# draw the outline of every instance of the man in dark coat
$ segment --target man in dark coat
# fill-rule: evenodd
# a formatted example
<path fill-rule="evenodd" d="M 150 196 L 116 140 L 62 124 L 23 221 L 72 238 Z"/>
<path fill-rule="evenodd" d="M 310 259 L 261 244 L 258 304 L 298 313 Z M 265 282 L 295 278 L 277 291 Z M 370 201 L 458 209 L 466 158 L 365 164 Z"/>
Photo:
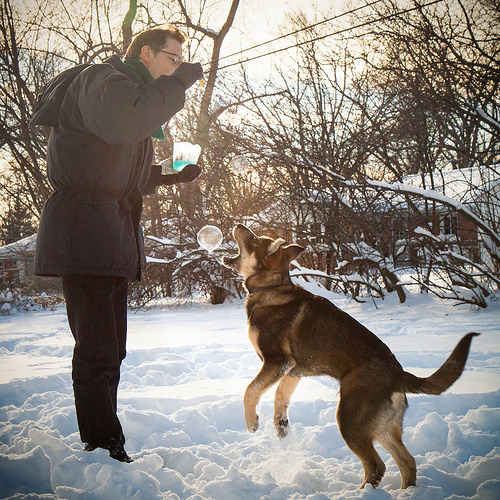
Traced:
<path fill-rule="evenodd" d="M 183 62 L 182 47 L 187 37 L 174 27 L 145 31 L 133 40 L 123 61 L 114 55 L 104 63 L 73 68 L 56 77 L 43 94 L 33 121 L 35 125 L 51 125 L 47 162 L 48 177 L 55 190 L 46 202 L 41 216 L 35 259 L 35 274 L 49 276 L 61 276 L 69 323 L 75 340 L 72 375 L 76 410 L 81 439 L 87 452 L 98 447 L 108 449 L 111 457 L 124 462 L 132 461 L 124 449 L 125 438 L 117 414 L 117 392 L 121 363 L 126 353 L 127 305 L 128 280 L 139 279 L 145 266 L 144 245 L 140 222 L 143 195 L 151 194 L 158 185 L 193 181 L 202 170 L 196 165 L 189 165 L 178 174 L 162 175 L 160 166 L 152 165 L 153 149 L 151 137 L 164 138 L 161 126 L 183 107 L 186 90 L 203 77 L 201 65 Z"/>

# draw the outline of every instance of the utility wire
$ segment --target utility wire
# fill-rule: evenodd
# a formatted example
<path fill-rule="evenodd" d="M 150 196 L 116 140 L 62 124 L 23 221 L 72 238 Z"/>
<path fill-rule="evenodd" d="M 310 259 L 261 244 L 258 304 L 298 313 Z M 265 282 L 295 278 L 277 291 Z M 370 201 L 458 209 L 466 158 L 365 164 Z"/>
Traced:
<path fill-rule="evenodd" d="M 416 10 L 442 2 L 444 0 L 434 0 L 429 3 L 406 9 L 390 15 L 380 17 L 376 19 L 370 20 L 360 24 L 346 28 L 341 29 L 334 32 L 288 46 L 248 58 L 244 60 L 228 64 L 211 71 L 210 72 L 222 70 L 237 65 L 252 61 L 264 57 L 288 50 L 297 47 L 310 43 L 328 38 L 342 33 L 373 24 L 395 18 L 403 14 L 406 14 Z"/>
<path fill-rule="evenodd" d="M 330 18 L 326 19 L 296 30 L 292 32 L 277 37 L 250 47 L 245 48 L 241 50 L 228 55 L 225 55 L 219 58 L 218 61 L 229 58 L 274 42 L 279 40 L 299 33 L 310 29 L 325 23 L 336 20 L 347 15 L 349 15 L 366 8 L 371 7 L 378 3 L 379 3 L 385 0 L 376 0 L 374 1 L 334 16 Z"/>

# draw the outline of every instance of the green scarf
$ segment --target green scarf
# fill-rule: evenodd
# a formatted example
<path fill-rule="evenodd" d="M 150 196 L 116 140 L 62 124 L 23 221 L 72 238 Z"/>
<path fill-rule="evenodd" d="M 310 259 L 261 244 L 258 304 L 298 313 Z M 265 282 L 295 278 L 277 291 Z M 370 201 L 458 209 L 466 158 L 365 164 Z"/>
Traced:
<path fill-rule="evenodd" d="M 133 73 L 137 81 L 145 85 L 153 81 L 154 80 L 148 70 L 143 63 L 135 59 L 126 59 L 122 61 L 128 69 Z M 165 135 L 163 131 L 162 127 L 161 127 L 153 133 L 151 137 L 161 140 L 165 140 Z"/>

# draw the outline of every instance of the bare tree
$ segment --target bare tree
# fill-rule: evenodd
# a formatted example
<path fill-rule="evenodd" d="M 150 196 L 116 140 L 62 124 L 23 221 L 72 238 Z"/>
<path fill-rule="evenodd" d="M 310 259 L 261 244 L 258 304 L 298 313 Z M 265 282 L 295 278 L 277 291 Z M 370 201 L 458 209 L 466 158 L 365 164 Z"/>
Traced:
<path fill-rule="evenodd" d="M 45 134 L 28 129 L 36 93 L 51 76 L 72 63 L 100 61 L 112 54 L 122 54 L 134 33 L 171 21 L 190 34 L 189 56 L 207 67 L 204 85 L 192 86 L 185 108 L 165 128 L 167 141 L 155 145 L 159 160 L 171 155 L 174 140 L 189 140 L 202 144 L 204 174 L 195 185 L 163 188 L 146 202 L 143 221 L 155 256 L 166 263 L 150 266 L 151 279 L 137 293 L 152 298 L 160 294 L 189 294 L 198 286 L 218 301 L 236 291 L 222 272 L 216 257 L 200 253 L 195 233 L 208 222 L 220 226 L 227 239 L 235 222 L 257 223 L 271 234 L 296 240 L 309 248 L 301 262 L 320 271 L 327 286 L 359 295 L 364 288 L 374 295 L 396 292 L 402 302 L 406 298 L 401 278 L 411 266 L 413 280 L 423 289 L 485 306 L 488 294 L 498 288 L 499 254 L 499 195 L 496 185 L 500 135 L 498 89 L 500 79 L 498 13 L 491 1 L 447 0 L 428 6 L 415 2 L 404 12 L 390 0 L 378 2 L 352 19 L 359 29 L 345 30 L 332 38 L 332 25 L 311 23 L 305 14 L 296 15 L 285 31 L 295 31 L 296 50 L 280 52 L 273 79 L 256 78 L 247 68 L 221 73 L 219 62 L 227 35 L 232 28 L 240 2 L 232 0 L 217 29 L 210 24 L 210 6 L 202 1 L 197 6 L 178 0 L 138 3 L 134 0 L 117 9 L 114 0 L 95 2 L 83 13 L 76 1 L 35 2 L 30 16 L 20 16 L 11 0 L 2 0 L 0 72 L 1 152 L 17 182 L 15 187 L 5 174 L 0 180 L 0 197 L 15 197 L 35 219 L 50 189 L 45 176 Z M 479 195 L 475 201 L 460 199 L 445 182 L 450 170 L 477 172 L 485 181 L 481 190 L 470 180 L 470 190 Z M 252 164 L 247 172 L 234 172 L 230 159 L 243 154 Z M 456 233 L 441 235 L 444 225 Z"/>
<path fill-rule="evenodd" d="M 248 128 L 248 141 L 253 141 L 256 153 L 263 147 L 275 173 L 276 203 L 284 207 L 267 225 L 292 229 L 312 250 L 314 264 L 357 273 L 372 291 L 377 282 L 388 291 L 397 291 L 401 302 L 405 296 L 398 277 L 402 264 L 411 264 L 416 271 L 417 281 L 423 289 L 438 291 L 436 273 L 444 277 L 447 296 L 484 306 L 486 296 L 498 287 L 498 173 L 494 166 L 499 154 L 498 115 L 498 33 L 484 9 L 473 20 L 468 7 L 463 5 L 458 15 L 447 3 L 443 9 L 416 8 L 402 17 L 396 7 L 387 1 L 376 15 L 386 23 L 374 23 L 372 33 L 366 29 L 356 32 L 356 45 L 352 51 L 352 38 L 336 45 L 316 44 L 318 32 L 301 33 L 303 43 L 309 35 L 311 43 L 301 44 L 295 72 L 282 73 L 281 84 L 274 82 L 273 97 L 249 101 L 249 109 L 259 119 Z M 475 204 L 464 205 L 443 183 L 446 177 L 444 170 L 458 167 L 471 169 L 483 176 L 492 174 Z M 413 230 L 427 226 L 437 238 L 451 213 L 464 226 L 435 246 Z M 476 230 L 475 251 L 465 235 Z M 330 273 L 333 281 L 345 283 L 350 279 Z M 469 181 L 468 192 L 478 194 L 474 181 Z M 474 294 L 460 293 L 456 283 L 466 290 L 480 290 Z"/>
<path fill-rule="evenodd" d="M 56 73 L 74 63 L 98 61 L 119 51 L 113 40 L 110 19 L 106 17 L 106 3 L 101 9 L 97 3 L 92 3 L 92 12 L 82 15 L 82 6 L 68 2 L 31 2 L 27 5 L 9 0 L 2 0 L 0 8 L 0 87 L 0 151 L 4 164 L 0 182 L 0 202 L 15 196 L 23 209 L 21 213 L 33 223 L 37 220 L 44 202 L 51 190 L 46 174 L 46 146 L 49 130 L 34 130 L 29 127 L 37 95 L 43 87 Z M 16 183 L 11 182 L 12 177 L 16 179 Z"/>
<path fill-rule="evenodd" d="M 16 181 L 22 183 L 24 195 L 19 201 L 34 219 L 39 214 L 43 201 L 49 193 L 49 189 L 44 170 L 44 147 L 30 129 L 29 124 L 37 86 L 41 84 L 41 72 L 52 64 L 53 61 L 37 57 L 32 48 L 20 45 L 20 40 L 26 39 L 31 28 L 31 24 L 19 22 L 19 15 L 10 0 L 2 0 L 0 11 L 0 31 L 1 35 L 0 46 L 0 84 L 1 88 L 0 107 L 0 149 L 3 159 L 9 166 L 4 168 L 13 170 Z M 7 199 L 19 191 L 19 184 L 11 184 L 11 176 L 3 175 L 0 179 L 0 191 L 3 199 Z"/>

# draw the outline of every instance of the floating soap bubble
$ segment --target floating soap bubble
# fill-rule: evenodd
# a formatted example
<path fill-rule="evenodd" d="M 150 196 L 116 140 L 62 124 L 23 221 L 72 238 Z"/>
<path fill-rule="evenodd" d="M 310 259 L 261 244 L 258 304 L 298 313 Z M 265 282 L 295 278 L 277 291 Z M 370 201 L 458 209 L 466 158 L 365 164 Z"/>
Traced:
<path fill-rule="evenodd" d="M 233 157 L 229 164 L 232 169 L 235 173 L 244 173 L 250 167 L 250 163 L 246 157 L 242 155 L 238 155 L 238 156 Z"/>
<path fill-rule="evenodd" d="M 240 116 L 237 114 L 230 114 L 228 118 L 228 123 L 232 126 L 237 126 L 241 124 L 242 120 L 241 116 Z"/>
<path fill-rule="evenodd" d="M 211 225 L 206 225 L 198 232 L 197 236 L 197 240 L 200 246 L 209 252 L 211 252 L 216 249 L 220 246 L 223 240 L 223 235 L 221 231 L 218 227 Z"/>

